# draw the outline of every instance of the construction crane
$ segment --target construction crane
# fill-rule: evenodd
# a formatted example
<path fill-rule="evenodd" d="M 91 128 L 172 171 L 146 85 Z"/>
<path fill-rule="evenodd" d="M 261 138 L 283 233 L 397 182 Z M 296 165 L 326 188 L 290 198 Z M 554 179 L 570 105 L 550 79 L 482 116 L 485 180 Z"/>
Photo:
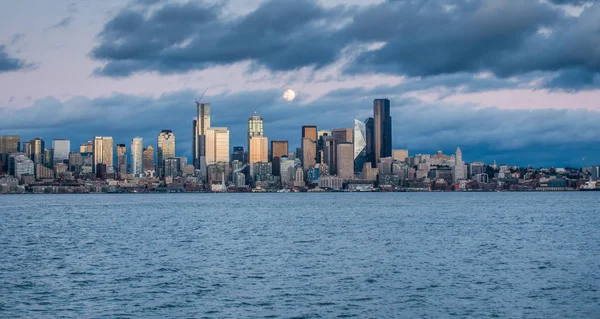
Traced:
<path fill-rule="evenodd" d="M 201 100 L 205 94 L 208 89 L 208 86 L 204 91 L 199 98 L 196 99 L 196 103 L 198 107 L 199 106 L 201 102 Z"/>

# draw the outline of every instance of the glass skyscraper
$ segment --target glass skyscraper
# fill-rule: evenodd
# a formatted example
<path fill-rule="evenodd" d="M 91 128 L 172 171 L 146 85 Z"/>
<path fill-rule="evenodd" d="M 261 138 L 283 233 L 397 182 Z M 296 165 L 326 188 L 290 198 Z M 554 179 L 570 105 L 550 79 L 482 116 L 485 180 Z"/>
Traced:
<path fill-rule="evenodd" d="M 353 144 L 354 154 L 353 152 L 354 160 L 354 171 L 358 172 L 362 171 L 363 165 L 368 161 L 367 146 L 367 134 L 366 123 L 355 119 L 353 126 Z"/>
<path fill-rule="evenodd" d="M 390 113 L 390 99 L 375 99 L 373 103 L 374 123 L 374 141 L 375 163 L 379 162 L 379 159 L 383 157 L 392 157 L 392 121 Z"/>
<path fill-rule="evenodd" d="M 157 169 L 158 173 L 157 175 L 161 177 L 164 176 L 164 160 L 175 157 L 175 150 L 176 146 L 175 141 L 176 141 L 175 136 L 171 130 L 163 130 L 158 134 L 157 145 Z"/>
<path fill-rule="evenodd" d="M 132 173 L 137 177 L 143 176 L 143 139 L 140 137 L 136 137 L 132 139 L 131 150 L 131 157 Z"/>
<path fill-rule="evenodd" d="M 54 163 L 52 164 L 58 163 L 62 163 L 66 161 L 68 161 L 70 150 L 70 140 L 62 139 L 54 139 L 52 142 L 52 147 L 54 150 Z"/>

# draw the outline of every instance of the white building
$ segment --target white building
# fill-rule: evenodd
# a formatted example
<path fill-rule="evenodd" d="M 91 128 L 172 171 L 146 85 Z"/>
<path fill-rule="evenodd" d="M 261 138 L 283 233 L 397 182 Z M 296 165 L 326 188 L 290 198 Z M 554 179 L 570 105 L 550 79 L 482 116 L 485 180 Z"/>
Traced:
<path fill-rule="evenodd" d="M 207 165 L 213 164 L 219 162 L 224 162 L 229 163 L 229 130 L 225 127 L 211 127 L 207 129 L 206 136 L 206 161 Z"/>
<path fill-rule="evenodd" d="M 137 177 L 144 177 L 143 164 L 143 139 L 140 137 L 136 137 L 132 139 L 131 150 L 131 160 L 132 174 Z"/>

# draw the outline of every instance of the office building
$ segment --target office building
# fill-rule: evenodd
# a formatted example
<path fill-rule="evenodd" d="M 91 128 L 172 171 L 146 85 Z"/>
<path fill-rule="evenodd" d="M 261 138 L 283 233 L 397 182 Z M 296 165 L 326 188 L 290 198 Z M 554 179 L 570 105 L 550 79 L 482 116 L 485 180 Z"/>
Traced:
<path fill-rule="evenodd" d="M 374 120 L 371 116 L 364 121 L 365 123 L 366 146 L 367 160 L 371 165 L 372 169 L 376 167 L 375 154 L 374 143 L 375 145 L 374 136 Z"/>
<path fill-rule="evenodd" d="M 272 140 L 271 143 L 271 160 L 273 164 L 273 176 L 280 176 L 280 158 L 284 156 L 288 156 L 289 151 L 288 144 L 288 140 Z"/>
<path fill-rule="evenodd" d="M 248 120 L 248 130 L 247 134 L 248 144 L 248 150 L 249 154 L 253 153 L 252 146 L 250 140 L 252 137 L 259 136 L 264 136 L 263 120 L 255 111 L 254 113 Z M 251 159 L 249 163 L 253 163 Z"/>
<path fill-rule="evenodd" d="M 318 137 L 317 127 L 315 126 L 302 126 L 302 138 L 309 138 L 315 142 L 317 141 Z"/>
<path fill-rule="evenodd" d="M 461 147 L 457 147 L 454 159 L 455 159 L 455 161 L 452 173 L 453 173 L 453 182 L 456 183 L 461 180 L 465 180 L 467 178 L 466 173 L 466 169 L 464 163 L 462 159 L 462 152 L 460 148 Z"/>
<path fill-rule="evenodd" d="M 206 161 L 207 165 L 213 164 L 218 162 L 222 162 L 229 163 L 229 130 L 225 127 L 212 127 L 208 129 L 206 135 Z"/>
<path fill-rule="evenodd" d="M 368 162 L 367 149 L 367 138 L 366 125 L 364 122 L 355 119 L 353 126 L 353 136 L 352 141 L 353 145 L 354 167 L 354 172 L 362 172 L 363 167 L 366 162 Z"/>
<path fill-rule="evenodd" d="M 164 160 L 169 158 L 173 158 L 176 156 L 175 152 L 176 148 L 175 137 L 174 133 L 170 130 L 162 130 L 159 134 L 157 140 L 157 174 L 160 177 L 164 176 Z"/>
<path fill-rule="evenodd" d="M 83 164 L 83 158 L 80 152 L 70 152 L 68 160 L 68 170 L 76 174 L 80 174 Z"/>
<path fill-rule="evenodd" d="M 302 145 L 302 160 L 303 170 L 307 170 L 314 167 L 316 163 L 316 141 L 315 141 L 308 137 L 303 137 L 301 147 Z"/>
<path fill-rule="evenodd" d="M 255 136 L 250 137 L 249 143 L 249 163 L 252 164 L 258 162 L 268 162 L 268 138 L 264 136 L 255 135 Z"/>
<path fill-rule="evenodd" d="M 273 180 L 272 176 L 272 163 L 266 162 L 257 162 L 252 164 L 253 166 L 253 177 L 255 182 L 269 182 Z"/>
<path fill-rule="evenodd" d="M 70 151 L 70 140 L 64 139 L 54 139 L 52 142 L 52 147 L 54 150 L 54 164 L 59 163 L 64 163 L 68 161 L 68 159 Z"/>
<path fill-rule="evenodd" d="M 374 125 L 373 129 L 374 133 L 374 142 L 375 162 L 377 163 L 381 157 L 392 157 L 392 121 L 390 111 L 390 99 L 375 99 L 373 103 Z"/>
<path fill-rule="evenodd" d="M 93 163 L 94 173 L 98 163 L 106 164 L 107 173 L 112 172 L 113 162 L 113 141 L 112 137 L 107 137 L 95 136 L 93 143 Z"/>
<path fill-rule="evenodd" d="M 474 163 L 470 163 L 468 167 L 469 171 L 468 177 L 472 177 L 479 174 L 483 174 L 486 173 L 486 167 L 485 163 L 481 162 L 472 162 Z"/>
<path fill-rule="evenodd" d="M 392 156 L 393 160 L 400 162 L 405 162 L 405 161 L 408 157 L 408 150 L 406 149 L 394 149 L 396 150 L 392 150 Z"/>
<path fill-rule="evenodd" d="M 89 141 L 80 145 L 80 153 L 92 153 L 93 151 L 94 143 L 91 141 Z"/>
<path fill-rule="evenodd" d="M 144 177 L 143 166 L 143 139 L 140 137 L 136 137 L 132 139 L 132 141 L 130 150 L 131 154 L 131 161 L 132 173 L 136 177 Z"/>
<path fill-rule="evenodd" d="M 336 176 L 346 179 L 352 179 L 354 176 L 354 151 L 352 143 L 346 142 L 336 143 L 336 151 L 337 155 L 336 160 Z"/>
<path fill-rule="evenodd" d="M 9 171 L 8 170 L 9 154 L 14 153 L 20 152 L 20 136 L 13 135 L 9 136 L 0 136 L 0 161 L 3 163 L 0 165 L 0 169 L 5 172 Z"/>
<path fill-rule="evenodd" d="M 54 149 L 50 148 L 48 148 L 44 150 L 43 162 L 43 166 L 48 167 L 46 168 L 52 169 L 54 165 Z"/>
<path fill-rule="evenodd" d="M 143 171 L 146 176 L 153 176 L 156 171 L 155 167 L 154 154 L 154 148 L 151 146 L 149 146 L 143 150 L 143 158 L 142 163 Z"/>
<path fill-rule="evenodd" d="M 245 154 L 243 146 L 234 146 L 233 149 L 233 151 L 231 159 L 232 161 L 236 161 L 236 160 L 242 163 L 244 163 Z"/>
<path fill-rule="evenodd" d="M 194 157 L 194 164 L 195 168 L 200 169 L 204 171 L 206 167 L 206 133 L 211 124 L 211 107 L 209 103 L 202 103 L 196 102 L 197 106 L 197 115 L 195 129 L 195 137 L 196 145 Z"/>
<path fill-rule="evenodd" d="M 34 162 L 23 153 L 12 153 L 9 157 L 9 174 L 19 179 L 24 175 L 35 176 L 35 166 Z"/>
<path fill-rule="evenodd" d="M 335 128 L 332 133 L 335 143 L 343 143 L 345 142 L 352 143 L 353 137 L 353 129 L 351 128 Z"/>
<path fill-rule="evenodd" d="M 282 156 L 279 160 L 279 164 L 280 178 L 282 185 L 283 186 L 290 184 L 293 180 L 295 176 L 295 160 L 286 156 Z"/>
<path fill-rule="evenodd" d="M 126 145 L 124 144 L 117 144 L 116 151 L 117 149 L 117 170 L 118 174 L 121 178 L 126 176 L 127 172 L 127 154 Z"/>

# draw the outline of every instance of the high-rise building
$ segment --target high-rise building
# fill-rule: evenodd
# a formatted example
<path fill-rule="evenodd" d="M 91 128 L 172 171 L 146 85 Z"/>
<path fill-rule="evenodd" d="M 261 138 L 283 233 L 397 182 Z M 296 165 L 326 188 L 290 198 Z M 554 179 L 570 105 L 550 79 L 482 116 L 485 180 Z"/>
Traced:
<path fill-rule="evenodd" d="M 126 145 L 124 144 L 117 144 L 117 171 L 119 176 L 121 177 L 125 177 L 127 173 L 127 156 Z"/>
<path fill-rule="evenodd" d="M 457 147 L 455 155 L 455 161 L 453 171 L 453 179 L 454 183 L 456 183 L 460 180 L 462 180 L 466 179 L 466 171 L 464 163 L 462 157 L 462 152 L 460 148 L 461 147 Z"/>
<path fill-rule="evenodd" d="M 375 99 L 373 103 L 374 123 L 374 140 L 375 162 L 378 162 L 381 157 L 392 157 L 392 119 L 390 113 L 390 99 Z"/>
<path fill-rule="evenodd" d="M 198 168 L 196 167 L 197 155 L 197 146 L 198 148 L 197 139 L 197 131 L 198 133 L 197 124 L 197 118 L 194 118 L 192 124 L 192 162 L 195 168 Z"/>
<path fill-rule="evenodd" d="M 76 174 L 80 174 L 83 164 L 83 158 L 80 152 L 72 152 L 69 154 L 68 165 L 68 170 Z"/>
<path fill-rule="evenodd" d="M 175 156 L 176 143 L 175 142 L 175 136 L 171 130 L 162 130 L 159 134 L 157 140 L 157 169 L 159 177 L 163 177 L 164 173 L 164 160 L 170 158 L 174 158 Z"/>
<path fill-rule="evenodd" d="M 30 146 L 31 148 L 30 153 L 31 151 L 31 158 L 34 162 L 34 164 L 44 164 L 44 159 L 45 143 L 43 139 L 39 138 L 35 138 L 35 139 L 29 141 Z"/>
<path fill-rule="evenodd" d="M 315 126 L 302 126 L 302 138 L 309 138 L 315 142 L 317 141 L 318 137 L 317 131 L 317 127 Z"/>
<path fill-rule="evenodd" d="M 366 123 L 355 119 L 353 126 L 353 144 L 354 152 L 353 150 L 354 162 L 354 172 L 362 172 L 364 164 L 368 161 L 367 148 L 367 140 Z"/>
<path fill-rule="evenodd" d="M 132 141 L 130 150 L 131 154 L 131 159 L 132 173 L 137 177 L 143 177 L 143 139 L 140 137 L 136 137 L 132 139 Z"/>
<path fill-rule="evenodd" d="M 234 161 L 239 161 L 240 163 L 244 163 L 244 147 L 242 146 L 234 146 L 233 148 L 233 152 L 231 160 Z"/>
<path fill-rule="evenodd" d="M 332 135 L 336 143 L 341 143 L 345 142 L 352 143 L 353 137 L 353 132 L 352 128 L 335 128 L 332 133 Z"/>
<path fill-rule="evenodd" d="M 332 175 L 336 173 L 335 160 L 336 151 L 335 142 L 333 136 L 323 136 L 323 154 L 322 163 L 327 165 L 329 169 L 327 173 Z"/>
<path fill-rule="evenodd" d="M 92 141 L 89 141 L 80 145 L 80 153 L 92 153 L 93 151 L 93 145 L 94 145 Z"/>
<path fill-rule="evenodd" d="M 367 160 L 370 164 L 371 162 L 371 167 L 374 168 L 376 167 L 375 155 L 374 144 L 375 144 L 374 137 L 374 120 L 371 116 L 365 120 L 366 145 Z"/>
<path fill-rule="evenodd" d="M 202 103 L 196 102 L 197 106 L 196 133 L 196 147 L 194 157 L 194 166 L 198 169 L 204 170 L 206 165 L 206 134 L 207 130 L 211 125 L 211 107 L 209 103 Z"/>
<path fill-rule="evenodd" d="M 8 171 L 9 154 L 14 153 L 20 152 L 20 136 L 0 136 L 0 161 L 3 163 L 0 166 L 4 172 Z"/>
<path fill-rule="evenodd" d="M 283 156 L 288 156 L 289 152 L 288 141 L 286 140 L 272 140 L 271 143 L 271 150 L 272 158 L 279 158 Z"/>
<path fill-rule="evenodd" d="M 154 157 L 154 148 L 151 146 L 149 146 L 143 150 L 143 158 L 142 163 L 143 171 L 147 176 L 151 176 L 154 175 L 155 170 Z"/>
<path fill-rule="evenodd" d="M 348 142 L 341 142 L 336 145 L 337 150 L 336 167 L 336 172 L 337 176 L 346 179 L 352 179 L 354 176 L 354 159 L 353 154 L 354 152 L 352 143 Z"/>
<path fill-rule="evenodd" d="M 294 178 L 295 174 L 295 160 L 286 156 L 282 156 L 279 161 L 280 163 L 280 167 L 279 169 L 281 178 L 280 178 L 282 185 L 283 186 L 284 186 L 292 182 Z"/>
<path fill-rule="evenodd" d="M 400 162 L 404 162 L 408 157 L 408 150 L 406 149 L 394 149 L 396 150 L 392 150 L 392 158 L 396 161 Z"/>
<path fill-rule="evenodd" d="M 44 166 L 49 169 L 52 169 L 54 165 L 54 149 L 50 148 L 48 148 L 44 150 L 43 162 L 43 166 Z"/>
<path fill-rule="evenodd" d="M 69 156 L 70 150 L 70 140 L 64 139 L 54 139 L 52 142 L 52 147 L 54 150 L 54 163 L 63 163 L 67 161 Z"/>
<path fill-rule="evenodd" d="M 248 152 L 252 154 L 252 149 L 250 143 L 250 139 L 255 136 L 264 136 L 263 118 L 259 116 L 255 111 L 254 113 L 248 120 L 248 130 L 247 134 L 248 142 Z"/>
<path fill-rule="evenodd" d="M 308 137 L 303 137 L 301 147 L 302 145 L 302 164 L 305 171 L 309 169 L 314 167 L 316 163 L 316 141 L 312 140 L 312 138 Z"/>
<path fill-rule="evenodd" d="M 112 173 L 113 163 L 113 141 L 112 137 L 107 137 L 95 136 L 93 143 L 93 169 L 97 168 L 97 164 L 106 164 L 106 168 L 108 173 Z"/>
<path fill-rule="evenodd" d="M 288 140 L 271 140 L 271 160 L 273 164 L 272 166 L 273 170 L 273 176 L 280 176 L 280 158 L 284 156 L 288 156 L 289 151 L 288 144 Z"/>
<path fill-rule="evenodd" d="M 249 163 L 253 164 L 257 162 L 268 162 L 268 138 L 264 136 L 252 136 L 249 141 Z"/>
<path fill-rule="evenodd" d="M 207 165 L 216 163 L 221 162 L 229 163 L 229 130 L 225 127 L 211 127 L 207 129 L 206 138 L 206 161 Z"/>

